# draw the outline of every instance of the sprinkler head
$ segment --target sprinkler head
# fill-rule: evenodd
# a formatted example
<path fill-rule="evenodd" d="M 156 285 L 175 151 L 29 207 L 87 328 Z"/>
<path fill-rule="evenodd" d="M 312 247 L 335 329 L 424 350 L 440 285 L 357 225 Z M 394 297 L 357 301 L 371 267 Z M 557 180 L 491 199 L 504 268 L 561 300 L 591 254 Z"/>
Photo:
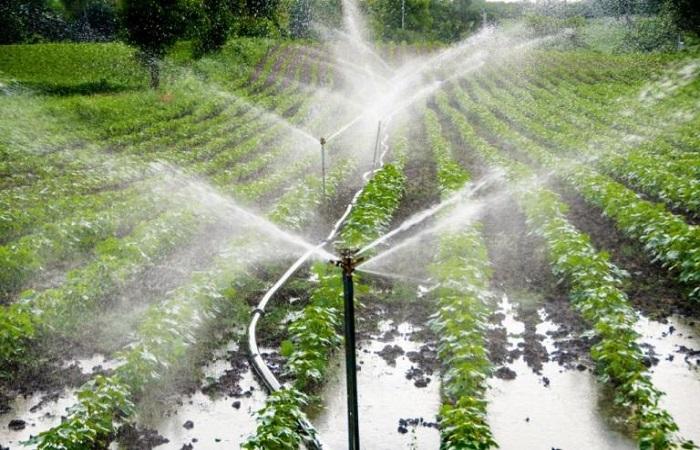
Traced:
<path fill-rule="evenodd" d="M 358 265 L 365 261 L 365 257 L 359 256 L 355 256 L 359 249 L 344 249 L 339 249 L 340 260 L 330 261 L 330 263 L 342 268 L 346 274 L 352 274 Z"/>
<path fill-rule="evenodd" d="M 327 141 L 326 140 L 324 137 L 321 137 L 320 140 L 320 145 L 323 146 L 325 145 Z"/>

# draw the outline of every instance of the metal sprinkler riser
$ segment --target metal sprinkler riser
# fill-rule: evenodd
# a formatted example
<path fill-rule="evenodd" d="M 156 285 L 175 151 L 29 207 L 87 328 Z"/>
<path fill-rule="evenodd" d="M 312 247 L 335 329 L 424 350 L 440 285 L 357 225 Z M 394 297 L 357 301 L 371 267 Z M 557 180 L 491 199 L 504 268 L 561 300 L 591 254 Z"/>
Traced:
<path fill-rule="evenodd" d="M 354 308 L 354 289 L 352 275 L 355 269 L 365 258 L 355 256 L 358 250 L 344 249 L 339 252 L 341 258 L 330 263 L 342 268 L 343 272 L 344 302 L 344 331 L 346 363 L 348 429 L 348 450 L 359 450 L 360 446 L 359 429 L 357 384 L 356 375 L 357 371 L 356 356 L 356 342 Z"/>

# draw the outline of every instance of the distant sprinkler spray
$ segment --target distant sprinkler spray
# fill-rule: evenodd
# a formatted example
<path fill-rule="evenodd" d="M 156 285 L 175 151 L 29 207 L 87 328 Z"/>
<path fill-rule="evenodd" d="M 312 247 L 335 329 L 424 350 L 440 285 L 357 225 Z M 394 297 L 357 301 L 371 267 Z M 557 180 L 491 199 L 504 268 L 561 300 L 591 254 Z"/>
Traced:
<path fill-rule="evenodd" d="M 327 141 L 324 137 L 320 137 L 321 153 L 321 159 L 322 181 L 322 194 L 324 202 L 326 201 L 326 184 L 325 161 L 325 145 Z"/>
<path fill-rule="evenodd" d="M 356 256 L 357 250 L 343 249 L 338 252 L 341 256 L 339 260 L 330 262 L 343 270 L 342 278 L 344 290 L 344 336 L 345 342 L 346 364 L 348 431 L 349 450 L 359 450 L 360 446 L 359 433 L 357 384 L 356 375 L 357 370 L 356 359 L 356 344 L 355 327 L 353 273 L 357 266 L 363 262 L 364 258 Z"/>
<path fill-rule="evenodd" d="M 373 158 L 372 167 L 374 170 L 376 167 L 378 154 L 378 150 L 380 142 L 380 135 L 381 131 L 382 123 L 381 121 L 378 121 L 378 125 L 375 143 Z"/>

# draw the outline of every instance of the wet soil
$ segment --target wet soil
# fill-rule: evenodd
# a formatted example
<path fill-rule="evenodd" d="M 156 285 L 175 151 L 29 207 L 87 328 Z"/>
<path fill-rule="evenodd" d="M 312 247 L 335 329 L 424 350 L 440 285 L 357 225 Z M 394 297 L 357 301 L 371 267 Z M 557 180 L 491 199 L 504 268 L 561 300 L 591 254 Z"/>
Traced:
<path fill-rule="evenodd" d="M 161 445 L 169 442 L 169 440 L 160 435 L 157 431 L 146 428 L 132 426 L 127 424 L 121 427 L 115 438 L 122 450 L 149 450 Z"/>
<path fill-rule="evenodd" d="M 552 188 L 561 195 L 563 199 L 570 207 L 567 217 L 576 227 L 590 236 L 593 244 L 598 249 L 603 249 L 609 253 L 612 263 L 630 274 L 624 285 L 624 289 L 633 305 L 649 317 L 660 320 L 672 314 L 678 314 L 700 319 L 700 305 L 689 301 L 687 295 L 687 288 L 676 281 L 674 276 L 657 263 L 653 263 L 638 241 L 629 238 L 619 231 L 612 220 L 604 216 L 601 210 L 587 203 L 572 189 L 559 182 L 552 182 Z"/>
<path fill-rule="evenodd" d="M 230 364 L 230 368 L 226 369 L 223 374 L 215 380 L 208 383 L 202 388 L 202 392 L 210 396 L 227 396 L 236 398 L 243 397 L 250 397 L 252 392 L 243 390 L 240 382 L 244 373 L 250 370 L 247 353 L 244 349 L 228 350 L 223 360 Z"/>
<path fill-rule="evenodd" d="M 386 361 L 388 365 L 392 366 L 396 366 L 396 359 L 400 356 L 404 355 L 405 353 L 404 349 L 397 345 L 391 345 L 387 344 L 382 350 L 376 353 L 380 356 Z"/>
<path fill-rule="evenodd" d="M 489 330 L 489 348 L 492 362 L 496 365 L 510 363 L 521 356 L 535 373 L 541 373 L 544 364 L 552 359 L 565 367 L 590 366 L 589 351 L 592 344 L 591 340 L 582 336 L 587 327 L 584 321 L 571 306 L 565 288 L 554 279 L 546 256 L 544 244 L 538 237 L 528 232 L 524 216 L 512 195 L 503 193 L 491 197 L 483 220 L 483 231 L 492 265 L 491 290 L 499 295 L 505 294 L 518 301 L 516 307 L 516 318 L 525 324 L 525 328 L 515 349 L 507 350 L 507 330 L 495 325 Z M 541 310 L 545 312 L 548 320 L 557 325 L 557 331 L 548 331 L 556 341 L 556 351 L 550 354 L 542 343 L 548 337 L 537 332 L 537 326 L 542 323 Z M 498 324 L 503 320 L 502 314 L 492 314 L 491 324 Z M 507 371 L 496 371 L 496 376 L 513 376 Z"/>
<path fill-rule="evenodd" d="M 423 127 L 417 127 L 409 133 L 407 138 L 409 143 L 405 162 L 404 171 L 406 177 L 405 192 L 391 222 L 390 229 L 394 228 L 416 213 L 432 205 L 440 202 L 440 194 L 437 181 L 435 161 L 431 149 L 425 142 L 425 137 Z"/>
<path fill-rule="evenodd" d="M 436 338 L 425 325 L 429 314 L 435 307 L 428 298 L 397 298 L 389 296 L 365 296 L 361 299 L 365 306 L 358 311 L 358 320 L 360 335 L 358 342 L 358 376 L 361 437 L 368 448 L 410 448 L 412 442 L 420 448 L 438 448 L 437 415 L 440 403 Z M 346 436 L 344 427 L 346 421 L 343 406 L 345 399 L 343 353 L 338 353 L 334 358 L 327 385 L 321 389 L 325 407 L 317 417 L 312 411 L 312 420 L 325 443 L 341 449 Z"/>
<path fill-rule="evenodd" d="M 89 380 L 94 375 L 83 373 L 77 363 L 64 368 L 65 359 L 58 355 L 54 355 L 48 359 L 37 359 L 33 365 L 8 369 L 8 373 L 13 373 L 8 377 L 0 377 L 0 417 L 12 411 L 11 406 L 17 396 L 30 397 L 36 392 L 44 393 L 41 403 L 54 401 L 66 388 L 77 388 Z M 100 369 L 93 374 L 106 372 Z M 38 354 L 45 354 L 42 350 Z"/>

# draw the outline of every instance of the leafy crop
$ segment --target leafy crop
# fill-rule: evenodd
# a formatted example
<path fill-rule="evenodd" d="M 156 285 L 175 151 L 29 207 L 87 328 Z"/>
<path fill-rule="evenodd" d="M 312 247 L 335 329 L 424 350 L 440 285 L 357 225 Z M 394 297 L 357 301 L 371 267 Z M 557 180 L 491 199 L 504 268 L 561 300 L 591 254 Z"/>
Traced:
<path fill-rule="evenodd" d="M 250 437 L 241 448 L 252 450 L 265 450 L 269 449 L 282 450 L 297 450 L 303 442 L 301 436 L 297 431 L 300 422 L 306 418 L 301 409 L 309 403 L 309 399 L 303 392 L 290 388 L 283 388 L 270 394 L 266 400 L 265 406 L 258 413 L 258 421 L 265 426 L 259 426 L 255 435 Z"/>
<path fill-rule="evenodd" d="M 602 209 L 604 213 L 615 221 L 619 229 L 641 242 L 649 253 L 671 271 L 678 274 L 679 280 L 691 288 L 690 296 L 695 299 L 700 293 L 700 228 L 688 224 L 680 217 L 668 212 L 663 206 L 640 198 L 635 192 L 582 164 L 563 160 L 501 122 L 484 107 L 473 102 L 462 92 L 458 92 L 457 98 L 464 106 L 479 113 L 479 118 L 488 130 L 503 139 L 517 144 L 519 149 L 548 169 L 556 171 L 559 176 L 567 181 L 588 201 Z"/>
<path fill-rule="evenodd" d="M 134 404 L 129 400 L 130 392 L 128 387 L 119 382 L 115 377 L 107 377 L 99 375 L 81 388 L 76 395 L 79 402 L 70 409 L 68 419 L 51 430 L 40 433 L 29 440 L 26 444 L 37 445 L 38 450 L 68 450 L 75 449 L 77 445 L 87 448 L 101 448 L 109 446 L 110 436 L 115 430 L 116 421 L 123 417 L 131 415 L 134 410 Z"/>
<path fill-rule="evenodd" d="M 624 293 L 620 289 L 622 272 L 610 262 L 605 254 L 597 252 L 590 243 L 590 238 L 577 230 L 565 218 L 566 207 L 559 201 L 556 195 L 539 186 L 515 193 L 528 218 L 528 224 L 531 229 L 544 238 L 553 272 L 569 283 L 572 303 L 592 326 L 600 341 L 591 351 L 601 381 L 614 387 L 615 403 L 625 408 L 629 413 L 628 420 L 636 429 L 638 441 L 641 448 L 694 448 L 693 443 L 683 440 L 676 435 L 678 427 L 668 412 L 659 406 L 660 391 L 653 387 L 643 362 L 643 355 L 636 341 L 638 336 L 633 327 L 636 319 Z M 465 143 L 469 143 L 489 165 L 505 169 L 509 177 L 515 181 L 524 181 L 532 177 L 532 172 L 520 163 L 508 159 L 477 134 L 463 115 L 448 104 L 445 96 L 438 96 L 439 109 L 452 120 Z"/>
<path fill-rule="evenodd" d="M 442 380 L 442 389 L 445 400 L 440 410 L 441 448 L 446 450 L 470 448 L 475 449 L 487 449 L 497 447 L 486 418 L 486 402 L 484 398 L 487 387 L 487 379 L 491 370 L 485 338 L 488 310 L 490 269 L 488 255 L 478 227 L 466 225 L 463 230 L 445 232 L 440 237 L 435 261 L 429 268 L 429 272 L 441 284 L 436 293 L 438 310 L 431 318 L 430 325 L 439 337 L 438 356 L 443 367 Z M 454 161 L 450 145 L 443 136 L 438 117 L 432 110 L 426 110 L 425 117 L 426 133 L 437 162 L 438 184 L 444 198 L 462 187 L 470 179 L 469 174 Z"/>
<path fill-rule="evenodd" d="M 284 370 L 294 377 L 294 389 L 304 390 L 317 386 L 323 381 L 331 354 L 342 342 L 339 330 L 342 320 L 343 288 L 339 270 L 322 263 L 316 263 L 311 270 L 318 278 L 318 284 L 311 293 L 310 303 L 289 326 L 289 339 L 283 343 L 283 352 L 289 356 Z M 388 164 L 378 170 L 364 188 L 342 230 L 340 241 L 343 245 L 357 247 L 370 242 L 385 231 L 402 195 L 405 176 L 402 170 L 405 141 L 401 140 L 395 151 L 398 161 L 396 165 Z M 285 437 L 279 448 L 296 448 L 301 439 L 298 433 L 298 422 L 293 422 L 294 427 L 283 431 L 276 428 L 279 423 L 293 425 L 284 419 L 295 415 L 300 403 L 291 401 L 278 403 L 274 408 L 266 406 L 258 414 L 258 426 L 255 436 L 250 438 L 245 445 L 249 448 L 267 448 L 260 445 L 261 439 L 278 434 Z M 366 289 L 355 274 L 356 294 Z"/>

